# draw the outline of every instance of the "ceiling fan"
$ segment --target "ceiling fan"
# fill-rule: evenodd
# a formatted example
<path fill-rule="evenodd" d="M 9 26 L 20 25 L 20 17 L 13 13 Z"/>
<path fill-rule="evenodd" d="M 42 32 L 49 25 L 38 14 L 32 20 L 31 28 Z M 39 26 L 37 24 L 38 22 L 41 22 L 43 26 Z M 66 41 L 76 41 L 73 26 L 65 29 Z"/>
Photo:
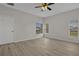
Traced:
<path fill-rule="evenodd" d="M 47 6 L 52 5 L 56 3 L 43 3 L 39 6 L 34 7 L 37 8 L 41 8 L 41 11 L 47 10 L 51 11 L 52 9 L 49 7 Z"/>

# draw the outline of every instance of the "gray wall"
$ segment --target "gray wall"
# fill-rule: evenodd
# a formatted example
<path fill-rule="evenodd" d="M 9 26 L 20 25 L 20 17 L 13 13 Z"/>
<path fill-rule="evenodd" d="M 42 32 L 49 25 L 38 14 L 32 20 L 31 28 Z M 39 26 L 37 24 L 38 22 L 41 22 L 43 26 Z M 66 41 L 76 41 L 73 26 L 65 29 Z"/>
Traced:
<path fill-rule="evenodd" d="M 26 40 L 28 40 L 41 37 L 43 35 L 37 35 L 35 31 L 36 29 L 36 23 L 38 20 L 42 20 L 43 19 L 37 16 L 33 15 L 23 12 L 17 10 L 11 9 L 11 8 L 0 5 L 0 17 L 1 17 L 5 18 L 6 15 L 6 21 L 8 16 L 9 17 L 11 17 L 8 19 L 14 20 L 14 39 L 12 41 L 13 42 L 21 41 Z M 1 40 L 5 40 L 1 38 L 0 37 L 0 41 L 1 43 L 0 44 L 9 43 L 12 42 L 9 40 L 5 41 L 5 42 Z M 0 25 L 0 26 L 4 27 L 1 25 Z M 1 18 L 0 19 L 1 21 Z M 1 32 L 1 31 L 0 30 L 0 32 Z"/>
<path fill-rule="evenodd" d="M 49 25 L 49 33 L 45 35 L 46 37 L 60 39 L 58 40 L 63 40 L 72 42 L 76 42 L 79 43 L 79 36 L 76 38 L 73 37 L 73 38 L 70 37 L 68 31 L 69 33 L 68 28 L 69 30 L 68 25 L 70 20 L 73 19 L 78 19 L 78 22 L 79 20 L 79 9 L 75 9 L 77 10 L 74 10 L 66 12 L 59 14 L 49 17 L 45 18 L 45 23 L 48 23 Z M 78 28 L 79 26 L 79 22 L 78 23 Z M 79 31 L 79 30 L 78 29 L 78 31 Z"/>
<path fill-rule="evenodd" d="M 69 20 L 74 19 L 72 18 L 77 19 L 79 20 L 79 9 L 74 10 L 67 12 L 59 14 L 49 17 L 48 17 L 43 20 L 44 19 L 42 18 L 41 18 L 37 16 L 36 16 L 26 13 L 16 10 L 10 8 L 0 5 L 0 17 L 1 17 L 5 18 L 3 17 L 9 17 L 9 19 L 13 20 L 14 22 L 14 39 L 12 41 L 8 40 L 6 42 L 2 41 L 4 40 L 0 38 L 0 44 L 8 43 L 12 42 L 16 42 L 26 40 L 35 39 L 33 38 L 38 38 L 42 37 L 41 33 L 40 35 L 38 35 L 35 33 L 36 27 L 36 23 L 38 20 L 42 20 L 46 23 L 50 24 L 49 25 L 49 33 L 44 36 L 51 38 L 56 38 L 60 40 L 63 40 L 73 42 L 78 42 L 79 44 L 79 35 L 78 38 L 71 39 L 68 34 L 68 24 Z M 7 21 L 8 18 L 6 19 Z M 0 26 L 2 26 L 1 24 Z M 1 21 L 1 18 L 0 19 Z M 78 24 L 79 26 L 79 23 Z"/>

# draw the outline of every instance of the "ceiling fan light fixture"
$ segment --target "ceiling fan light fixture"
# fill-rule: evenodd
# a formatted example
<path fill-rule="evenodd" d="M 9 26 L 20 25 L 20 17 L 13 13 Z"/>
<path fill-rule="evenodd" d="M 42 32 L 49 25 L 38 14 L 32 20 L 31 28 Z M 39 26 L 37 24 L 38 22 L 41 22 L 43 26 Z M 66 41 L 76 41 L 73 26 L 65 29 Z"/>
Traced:
<path fill-rule="evenodd" d="M 43 7 L 46 9 L 44 10 L 47 10 L 47 6 Z"/>
<path fill-rule="evenodd" d="M 46 9 L 43 7 L 40 8 L 44 11 Z"/>

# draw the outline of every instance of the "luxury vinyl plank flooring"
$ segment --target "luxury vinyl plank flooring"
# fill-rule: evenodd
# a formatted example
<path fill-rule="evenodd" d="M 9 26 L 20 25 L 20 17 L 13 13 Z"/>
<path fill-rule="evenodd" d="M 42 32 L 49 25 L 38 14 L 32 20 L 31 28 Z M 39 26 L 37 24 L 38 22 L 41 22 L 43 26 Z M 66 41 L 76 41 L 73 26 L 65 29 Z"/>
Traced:
<path fill-rule="evenodd" d="M 79 44 L 67 42 L 54 39 L 41 38 L 39 39 L 30 40 L 18 42 L 17 43 L 13 43 L 2 45 L 0 47 L 0 56 L 79 56 Z"/>

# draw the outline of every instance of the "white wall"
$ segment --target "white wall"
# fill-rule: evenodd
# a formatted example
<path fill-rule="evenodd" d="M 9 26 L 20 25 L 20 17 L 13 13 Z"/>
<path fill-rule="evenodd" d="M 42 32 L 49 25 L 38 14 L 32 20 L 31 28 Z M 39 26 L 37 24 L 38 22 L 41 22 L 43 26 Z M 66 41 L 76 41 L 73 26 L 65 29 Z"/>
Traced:
<path fill-rule="evenodd" d="M 70 41 L 71 42 L 75 42 L 79 43 L 79 35 L 78 38 L 73 38 L 72 40 L 69 36 L 68 31 L 68 24 L 71 19 L 78 19 L 78 22 L 79 20 L 79 9 L 75 9 L 77 10 L 74 10 L 66 12 L 59 14 L 49 17 L 45 18 L 44 22 L 45 20 L 45 23 L 48 23 L 49 25 L 49 33 L 45 35 L 46 37 L 51 38 L 55 38 L 61 40 Z M 78 28 L 79 26 L 79 22 L 78 23 Z M 79 31 L 79 30 L 78 29 L 78 31 Z"/>
<path fill-rule="evenodd" d="M 35 31 L 36 29 L 36 23 L 38 20 L 42 20 L 42 18 L 41 18 L 37 16 L 36 16 L 23 12 L 9 8 L 10 7 L 6 7 L 2 5 L 0 5 L 0 16 L 1 17 L 5 18 L 5 17 L 9 17 L 9 19 L 14 20 L 14 37 L 13 42 L 21 41 L 26 40 L 37 38 L 40 38 L 41 36 L 42 35 L 37 35 Z M 8 40 L 6 41 L 5 39 L 6 42 L 3 41 L 4 39 L 3 40 L 1 35 L 0 41 L 1 43 L 0 44 L 9 43 L 12 41 Z M 2 28 L 3 26 L 4 25 L 0 25 Z M 1 18 L 0 19 L 1 21 L 2 19 Z M 7 20 L 8 19 L 6 19 L 6 20 Z M 1 31 L 0 30 L 0 32 L 1 32 Z"/>
<path fill-rule="evenodd" d="M 25 39 L 26 40 L 30 39 L 39 38 L 42 36 L 37 34 L 36 33 L 36 22 L 39 20 L 43 20 L 41 18 L 33 16 L 33 15 L 24 14 L 20 13 L 22 14 L 16 17 L 16 39 L 19 40 Z"/>
<path fill-rule="evenodd" d="M 42 35 L 38 35 L 35 33 L 36 27 L 36 23 L 38 20 L 42 20 L 46 23 L 49 23 L 49 33 L 44 36 L 51 38 L 56 38 L 62 40 L 74 42 L 78 42 L 79 44 L 79 37 L 76 39 L 70 39 L 70 37 L 68 35 L 68 23 L 70 19 L 75 18 L 79 20 L 79 9 L 78 9 L 71 11 L 63 13 L 49 17 L 48 17 L 43 20 L 44 19 L 37 16 L 32 15 L 27 13 L 12 9 L 11 8 L 0 5 L 0 17 L 5 17 L 9 17 L 9 19 L 14 20 L 14 39 L 12 41 L 13 42 L 21 41 L 26 40 L 35 39 L 33 38 L 38 38 L 42 37 Z M 8 43 L 12 42 L 9 40 L 5 41 L 7 42 L 2 41 L 4 40 L 0 38 L 0 44 Z M 0 25 L 1 27 L 3 26 L 1 25 Z M 0 19 L 1 21 L 1 18 Z"/>

